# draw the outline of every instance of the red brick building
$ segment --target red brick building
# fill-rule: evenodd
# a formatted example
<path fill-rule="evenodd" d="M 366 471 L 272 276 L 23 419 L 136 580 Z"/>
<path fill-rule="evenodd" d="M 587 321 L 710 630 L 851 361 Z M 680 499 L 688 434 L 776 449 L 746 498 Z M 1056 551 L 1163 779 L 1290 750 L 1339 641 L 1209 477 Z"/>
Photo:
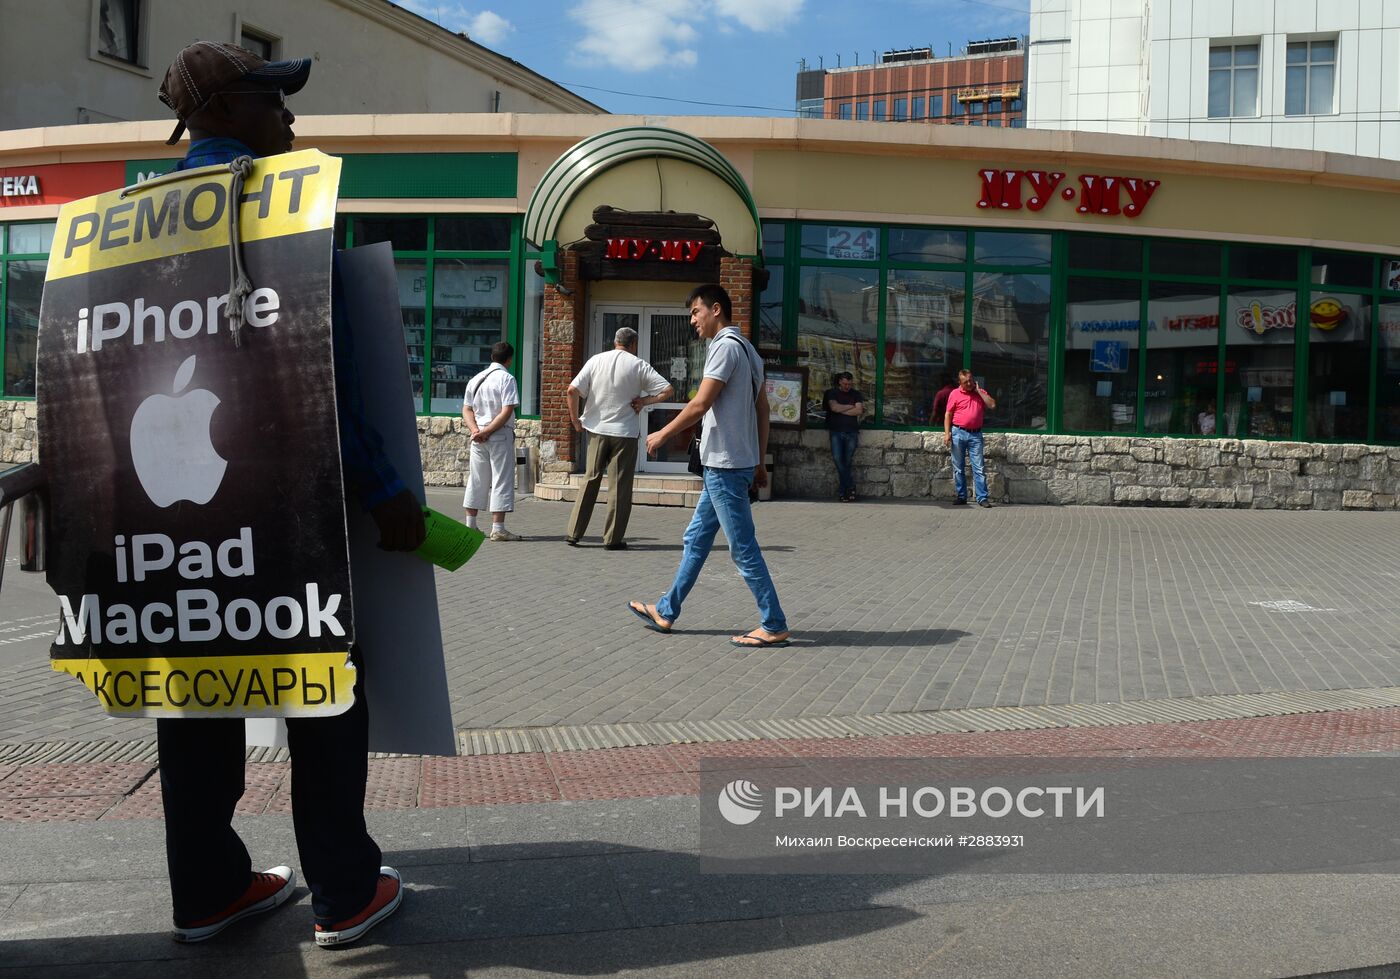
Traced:
<path fill-rule="evenodd" d="M 885 52 L 879 64 L 800 72 L 798 78 L 799 115 L 806 117 L 878 121 L 903 121 L 1015 128 L 1024 127 L 1026 52 L 1021 38 L 1011 38 L 970 43 L 959 56 L 937 58 L 929 48 Z"/>

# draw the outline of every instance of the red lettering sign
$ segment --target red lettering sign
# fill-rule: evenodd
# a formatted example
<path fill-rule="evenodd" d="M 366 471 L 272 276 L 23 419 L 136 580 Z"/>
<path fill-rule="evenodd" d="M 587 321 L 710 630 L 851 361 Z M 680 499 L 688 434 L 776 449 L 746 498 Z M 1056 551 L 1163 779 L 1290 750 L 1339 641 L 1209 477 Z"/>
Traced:
<path fill-rule="evenodd" d="M 668 262 L 696 263 L 702 253 L 704 242 L 697 240 L 658 240 L 634 238 L 609 238 L 604 256 L 607 260 L 630 261 L 649 259 Z"/>
<path fill-rule="evenodd" d="M 1059 194 L 1066 201 L 1079 200 L 1076 210 L 1083 215 L 1140 217 L 1161 182 L 1137 177 L 1089 174 L 1077 176 L 1081 188 L 1066 187 Z M 986 169 L 978 171 L 982 195 L 977 204 L 979 208 L 1040 211 L 1052 200 L 1065 174 L 1060 172 L 1033 170 L 1028 171 Z M 1029 182 L 1031 196 L 1023 201 L 1022 181 Z M 1129 200 L 1125 207 L 1122 202 L 1124 192 Z"/>

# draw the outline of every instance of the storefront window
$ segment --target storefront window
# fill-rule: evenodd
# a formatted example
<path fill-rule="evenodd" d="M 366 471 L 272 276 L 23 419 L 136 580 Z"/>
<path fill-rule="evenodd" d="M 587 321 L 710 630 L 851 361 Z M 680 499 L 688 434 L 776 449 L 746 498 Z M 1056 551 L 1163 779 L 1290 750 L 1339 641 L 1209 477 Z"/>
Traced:
<path fill-rule="evenodd" d="M 966 261 L 967 245 L 967 233 L 959 230 L 929 230 L 913 228 L 891 228 L 889 234 L 889 259 L 894 262 L 938 264 L 960 264 Z"/>
<path fill-rule="evenodd" d="M 803 259 L 874 261 L 879 258 L 879 228 L 873 226 L 821 225 L 805 225 L 801 233 L 801 255 Z"/>
<path fill-rule="evenodd" d="M 1231 245 L 1229 253 L 1230 274 L 1232 278 L 1294 282 L 1298 276 L 1298 262 L 1296 250 L 1288 249 L 1235 245 Z"/>
<path fill-rule="evenodd" d="M 9 226 L 8 252 L 15 255 L 38 254 L 47 255 L 51 249 L 55 228 L 54 222 L 35 224 L 15 224 Z"/>
<path fill-rule="evenodd" d="M 1050 267 L 1052 239 L 1049 234 L 1033 234 L 994 232 L 977 232 L 975 236 L 975 260 L 980 264 Z"/>
<path fill-rule="evenodd" d="M 1378 346 L 1376 370 L 1376 439 L 1385 442 L 1400 442 L 1400 300 L 1390 299 L 1380 303 L 1377 312 Z"/>
<path fill-rule="evenodd" d="M 1312 253 L 1311 266 L 1311 282 L 1315 285 L 1348 286 L 1370 289 L 1374 284 L 1375 259 L 1369 255 L 1354 253 L 1316 250 Z"/>
<path fill-rule="evenodd" d="M 506 216 L 476 215 L 449 215 L 435 218 L 435 251 L 505 251 L 511 247 L 511 219 Z"/>
<path fill-rule="evenodd" d="M 8 262 L 5 267 L 6 279 L 6 344 L 4 390 L 7 396 L 33 397 L 35 393 L 36 346 L 40 305 L 47 262 L 38 260 Z"/>
<path fill-rule="evenodd" d="M 1075 277 L 1068 280 L 1063 391 L 1063 421 L 1066 432 L 1136 432 L 1139 331 L 1140 327 L 1140 285 L 1137 281 Z"/>
<path fill-rule="evenodd" d="M 491 345 L 504 338 L 509 276 L 506 262 L 495 260 L 439 259 L 435 264 L 434 271 L 431 356 L 429 361 L 432 390 L 429 410 L 433 413 L 460 413 L 467 380 L 490 364 Z"/>
<path fill-rule="evenodd" d="M 962 365 L 965 277 L 963 272 L 890 271 L 886 312 L 886 356 L 883 418 L 887 423 L 902 425 L 929 425 L 933 396 Z"/>
<path fill-rule="evenodd" d="M 1216 408 L 1220 294 L 1219 287 L 1167 282 L 1150 282 L 1149 293 L 1143 432 L 1152 434 L 1215 436 L 1217 416 Z M 1234 363 L 1226 363 L 1227 373 L 1234 371 Z"/>
<path fill-rule="evenodd" d="M 781 348 L 783 340 L 783 319 L 785 276 L 784 268 L 780 265 L 775 264 L 768 267 L 769 279 L 760 296 L 758 336 L 759 346 L 771 348 Z"/>
<path fill-rule="evenodd" d="M 876 355 L 879 273 L 874 269 L 802 268 L 799 281 L 797 347 L 805 356 L 804 363 L 809 366 L 809 419 L 820 422 L 825 419 L 825 407 L 820 400 L 823 392 L 833 385 L 832 375 L 844 371 L 852 373 L 856 385 L 869 400 L 876 397 Z"/>
<path fill-rule="evenodd" d="M 1047 421 L 1051 284 L 1049 275 L 982 273 L 975 277 L 972 310 L 972 369 L 997 401 L 997 408 L 988 411 L 986 425 L 998 428 L 1046 430 Z"/>
<path fill-rule="evenodd" d="M 1149 243 L 1151 272 L 1157 274 L 1218 277 L 1221 273 L 1222 259 L 1221 245 L 1208 243 L 1167 240 L 1154 240 Z"/>
<path fill-rule="evenodd" d="M 1139 272 L 1142 267 L 1142 240 L 1093 235 L 1071 235 L 1069 239 L 1068 251 L 1070 267 L 1076 269 L 1091 269 L 1107 271 Z"/>
<path fill-rule="evenodd" d="M 423 383 L 427 336 L 426 332 L 427 266 L 423 260 L 400 259 L 395 262 L 405 335 L 405 341 L 415 405 L 421 406 L 423 395 Z"/>
<path fill-rule="evenodd" d="M 373 216 L 369 217 L 356 217 L 353 222 L 354 245 L 358 246 L 389 241 L 395 251 L 425 251 L 427 247 L 428 219 L 424 217 L 409 217 Z"/>
<path fill-rule="evenodd" d="M 1362 441 L 1366 440 L 1369 390 L 1367 365 L 1370 353 L 1370 301 L 1367 297 L 1313 290 L 1308 317 L 1309 366 L 1307 438 L 1322 440 Z"/>
<path fill-rule="evenodd" d="M 534 271 L 534 260 L 526 260 L 524 273 L 525 287 L 520 331 L 521 343 L 516 358 L 521 384 L 521 402 L 520 413 L 524 415 L 538 415 L 540 411 L 540 397 L 542 362 L 542 333 L 544 288 L 545 284 L 543 276 Z"/>
<path fill-rule="evenodd" d="M 1286 438 L 1291 436 L 1293 423 L 1294 353 L 1297 313 L 1297 295 L 1294 289 L 1253 289 L 1234 287 L 1228 293 L 1225 324 L 1227 364 L 1233 364 L 1235 369 L 1227 372 L 1225 380 L 1226 400 L 1218 420 L 1218 434 L 1223 437 Z"/>
<path fill-rule="evenodd" d="M 786 224 L 779 222 L 765 222 L 761 224 L 762 232 L 762 242 L 763 254 L 766 260 L 770 261 L 783 258 L 785 254 Z"/>

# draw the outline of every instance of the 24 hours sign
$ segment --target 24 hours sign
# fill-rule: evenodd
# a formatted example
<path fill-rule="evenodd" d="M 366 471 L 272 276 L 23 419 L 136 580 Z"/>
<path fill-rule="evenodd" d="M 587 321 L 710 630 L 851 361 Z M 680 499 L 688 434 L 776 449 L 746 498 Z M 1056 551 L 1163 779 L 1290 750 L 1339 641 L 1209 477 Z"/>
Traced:
<path fill-rule="evenodd" d="M 60 213 L 42 302 L 38 346 L 38 428 L 51 505 L 48 581 L 58 595 L 61 621 L 51 649 L 52 667 L 80 678 L 109 713 L 151 716 L 310 716 L 340 713 L 353 703 L 355 673 L 348 656 L 354 634 L 332 358 L 330 266 L 339 161 L 310 150 L 259 160 L 235 202 L 228 168 L 216 167 L 67 204 Z M 226 316 L 230 287 L 229 208 L 238 207 L 245 264 L 253 286 L 236 343 Z"/>

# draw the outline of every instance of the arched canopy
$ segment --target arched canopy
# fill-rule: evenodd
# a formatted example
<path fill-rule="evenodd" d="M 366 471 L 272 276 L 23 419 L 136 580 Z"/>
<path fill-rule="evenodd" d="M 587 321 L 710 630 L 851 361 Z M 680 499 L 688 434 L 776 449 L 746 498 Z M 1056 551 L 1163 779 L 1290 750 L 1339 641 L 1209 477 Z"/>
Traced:
<path fill-rule="evenodd" d="M 571 202 L 589 182 L 608 170 L 628 161 L 646 158 L 674 159 L 699 167 L 719 178 L 740 200 L 754 223 L 756 251 L 761 256 L 762 234 L 756 204 L 742 176 L 713 146 L 696 137 L 668 128 L 639 126 L 614 130 L 587 138 L 570 148 L 549 168 L 531 196 L 525 216 L 523 232 L 526 239 L 548 251 L 553 250 L 548 243 L 555 242 L 561 218 Z"/>

